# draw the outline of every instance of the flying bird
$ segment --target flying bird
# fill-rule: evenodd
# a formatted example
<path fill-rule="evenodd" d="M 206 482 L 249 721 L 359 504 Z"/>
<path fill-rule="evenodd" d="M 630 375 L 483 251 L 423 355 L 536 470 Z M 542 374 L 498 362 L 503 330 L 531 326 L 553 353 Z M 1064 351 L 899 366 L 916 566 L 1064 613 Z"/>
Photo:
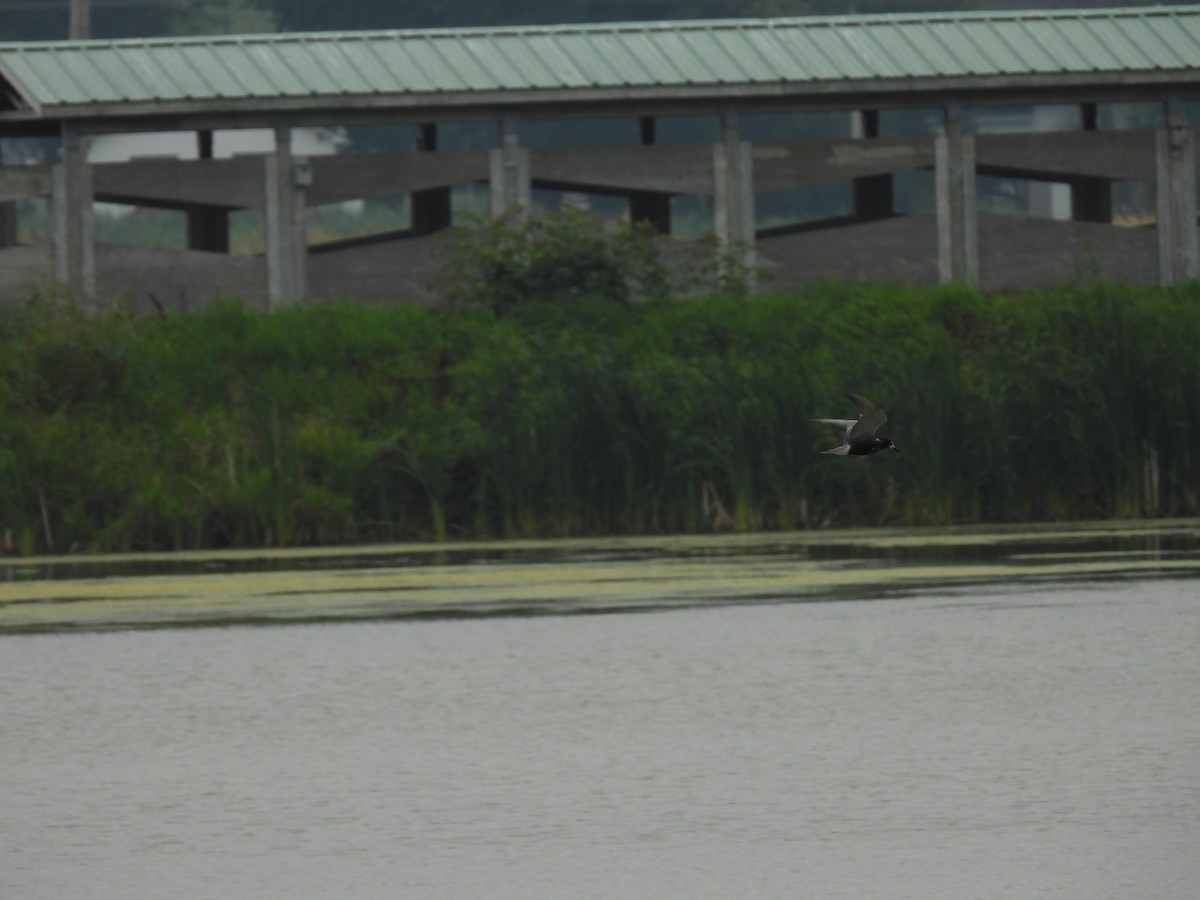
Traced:
<path fill-rule="evenodd" d="M 831 455 L 866 455 L 889 449 L 900 452 L 890 438 L 875 436 L 878 430 L 886 420 L 886 414 L 883 409 L 866 399 L 851 393 L 844 394 L 859 409 L 859 418 L 852 420 L 846 419 L 818 418 L 811 421 L 826 423 L 844 428 L 845 432 L 842 445 L 822 452 Z"/>

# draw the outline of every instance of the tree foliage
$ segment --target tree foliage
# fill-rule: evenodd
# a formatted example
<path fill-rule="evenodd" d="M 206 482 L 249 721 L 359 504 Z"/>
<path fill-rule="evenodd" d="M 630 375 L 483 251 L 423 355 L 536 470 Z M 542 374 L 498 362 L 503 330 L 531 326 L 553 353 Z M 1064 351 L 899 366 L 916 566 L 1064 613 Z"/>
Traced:
<path fill-rule="evenodd" d="M 526 302 L 568 302 L 580 300 L 602 300 L 624 302 L 664 299 L 669 289 L 667 270 L 658 253 L 652 231 L 646 226 L 604 221 L 580 211 L 566 210 L 557 212 L 539 212 L 524 224 L 508 218 L 493 219 L 462 231 L 457 262 L 451 269 L 450 294 L 461 303 L 483 306 L 501 314 Z"/>

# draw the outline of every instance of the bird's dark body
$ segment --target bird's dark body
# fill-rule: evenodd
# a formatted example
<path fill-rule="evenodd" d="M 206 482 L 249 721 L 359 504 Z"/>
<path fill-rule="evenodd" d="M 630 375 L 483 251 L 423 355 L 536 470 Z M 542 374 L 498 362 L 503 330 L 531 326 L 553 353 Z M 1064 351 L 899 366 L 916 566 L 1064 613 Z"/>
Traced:
<path fill-rule="evenodd" d="M 813 421 L 834 425 L 845 430 L 842 445 L 822 452 L 829 455 L 870 455 L 886 449 L 900 451 L 890 438 L 876 436 L 878 429 L 887 419 L 885 412 L 875 404 L 855 394 L 848 393 L 844 394 L 859 410 L 859 418 L 855 420 L 845 419 L 820 418 Z"/>
<path fill-rule="evenodd" d="M 849 449 L 847 455 L 869 455 L 887 449 L 894 448 L 894 445 L 890 439 L 882 438 L 877 437 L 868 442 L 853 442 L 849 444 Z"/>

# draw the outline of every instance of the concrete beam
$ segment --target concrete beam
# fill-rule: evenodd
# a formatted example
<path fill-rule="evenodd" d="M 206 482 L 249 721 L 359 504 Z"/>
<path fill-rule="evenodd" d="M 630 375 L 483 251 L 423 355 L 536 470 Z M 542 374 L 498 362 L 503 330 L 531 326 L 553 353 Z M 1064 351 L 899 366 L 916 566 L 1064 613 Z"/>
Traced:
<path fill-rule="evenodd" d="M 1045 180 L 1054 180 L 1058 175 L 1062 181 L 1085 177 L 1113 180 L 1152 180 L 1154 176 L 1152 150 L 1154 138 L 1151 132 L 1144 130 L 1118 131 L 1108 130 L 1069 132 L 1037 132 L 1002 134 L 981 134 L 976 137 L 977 160 L 980 167 L 993 167 L 1036 175 Z"/>
<path fill-rule="evenodd" d="M 261 160 L 254 156 L 241 156 L 228 159 L 177 160 L 173 159 L 141 159 L 128 162 L 93 164 L 94 191 L 98 200 L 143 206 L 182 209 L 193 204 L 203 204 L 231 209 L 260 207 L 264 202 Z"/>
<path fill-rule="evenodd" d="M 932 140 L 927 137 L 792 141 L 755 144 L 754 153 L 756 190 L 763 192 L 798 186 L 853 179 L 866 179 L 903 170 L 924 168 L 933 165 Z"/>
<path fill-rule="evenodd" d="M 665 144 L 591 147 L 545 147 L 530 150 L 531 166 L 538 184 L 563 184 L 588 192 L 627 196 L 635 193 L 676 195 L 681 194 L 711 195 L 713 190 L 711 165 L 712 154 L 709 146 L 698 144 Z"/>
<path fill-rule="evenodd" d="M 0 166 L 0 202 L 7 202 L 37 196 L 49 196 L 51 192 L 51 167 L 43 165 L 34 166 Z"/>
<path fill-rule="evenodd" d="M 307 195 L 309 205 L 314 206 L 404 192 L 418 193 L 460 183 L 487 180 L 489 172 L 488 153 L 482 150 L 445 151 L 436 152 L 349 154 L 312 157 L 309 161 L 314 173 L 314 183 Z"/>

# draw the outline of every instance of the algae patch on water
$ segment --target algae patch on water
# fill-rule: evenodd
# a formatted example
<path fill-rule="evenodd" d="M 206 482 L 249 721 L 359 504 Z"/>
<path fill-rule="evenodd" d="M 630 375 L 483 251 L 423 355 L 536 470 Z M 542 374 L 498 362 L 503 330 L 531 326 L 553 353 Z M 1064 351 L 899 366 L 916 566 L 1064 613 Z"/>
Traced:
<path fill-rule="evenodd" d="M 1118 577 L 1190 577 L 1200 574 L 1200 523 L 1191 520 L 1156 523 L 1083 524 L 1057 528 L 944 530 L 928 529 L 772 533 L 714 536 L 404 545 L 288 551 L 136 555 L 7 561 L 0 569 L 0 633 L 353 620 L 357 619 L 601 612 L 721 604 L 882 598 L 924 592 L 964 591 L 983 584 L 1018 590 L 1025 582 L 1074 581 Z"/>

